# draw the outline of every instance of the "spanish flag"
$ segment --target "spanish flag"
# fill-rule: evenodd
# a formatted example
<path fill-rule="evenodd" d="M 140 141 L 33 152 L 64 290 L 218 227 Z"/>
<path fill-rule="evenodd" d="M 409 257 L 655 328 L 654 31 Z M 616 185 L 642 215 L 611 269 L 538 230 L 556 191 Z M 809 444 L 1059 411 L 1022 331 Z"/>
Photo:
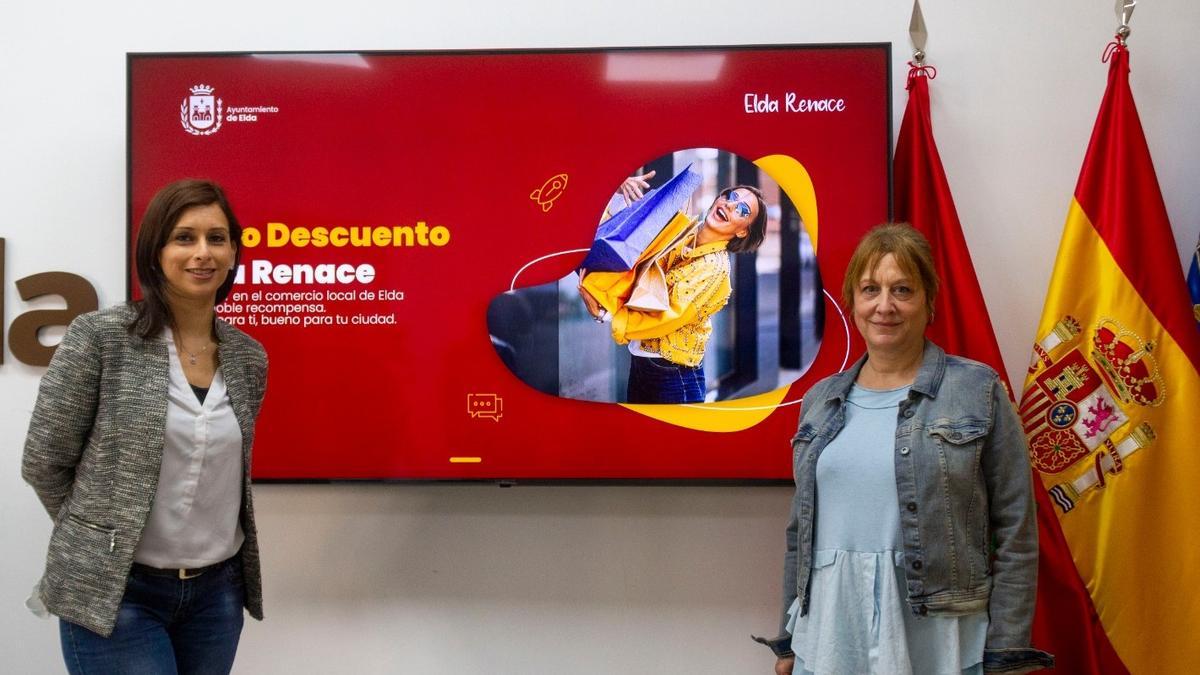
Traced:
<path fill-rule="evenodd" d="M 1122 42 L 1110 44 L 1105 60 L 1111 59 L 1108 84 L 1070 207 L 1037 334 L 1020 408 L 1033 464 L 1049 494 L 1070 558 L 1052 562 L 1073 566 L 1084 583 L 1095 611 L 1095 621 L 1051 626 L 1063 640 L 1095 650 L 1093 665 L 1084 671 L 1151 673 L 1191 672 L 1195 663 L 1195 638 L 1200 621 L 1200 537 L 1196 519 L 1200 509 L 1200 446 L 1193 426 L 1200 412 L 1200 339 L 1177 263 L 1177 250 L 1130 88 L 1128 50 Z"/>

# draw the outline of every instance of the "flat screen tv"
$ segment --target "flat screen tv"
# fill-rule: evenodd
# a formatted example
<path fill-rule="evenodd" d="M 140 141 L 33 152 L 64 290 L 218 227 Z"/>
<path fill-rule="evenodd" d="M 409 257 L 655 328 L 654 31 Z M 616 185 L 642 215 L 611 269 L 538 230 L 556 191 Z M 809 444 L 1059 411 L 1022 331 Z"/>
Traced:
<path fill-rule="evenodd" d="M 218 313 L 262 342 L 271 358 L 267 396 L 257 427 L 253 472 L 255 480 L 377 480 L 775 482 L 790 477 L 790 446 L 802 394 L 816 379 L 845 367 L 862 349 L 837 298 L 846 261 L 858 236 L 890 213 L 890 46 L 867 44 L 431 52 L 143 53 L 128 55 L 128 151 L 129 295 L 140 296 L 131 250 L 141 216 L 155 191 L 179 177 L 211 178 L 223 186 L 244 229 L 237 285 Z M 687 370 L 694 403 L 630 403 L 629 376 L 635 353 L 652 368 L 700 360 L 703 371 Z M 765 204 L 766 234 L 756 250 L 712 256 L 690 224 L 731 223 L 731 211 L 755 215 Z M 658 260 L 671 289 L 664 309 L 629 309 L 620 289 L 649 288 L 654 248 L 676 233 L 673 257 Z M 578 289 L 585 259 L 589 285 L 605 279 L 618 303 L 597 320 Z M 721 268 L 702 283 L 676 270 L 685 255 Z M 682 330 L 670 337 L 634 325 Z M 648 358 L 670 352 L 672 364 Z"/>

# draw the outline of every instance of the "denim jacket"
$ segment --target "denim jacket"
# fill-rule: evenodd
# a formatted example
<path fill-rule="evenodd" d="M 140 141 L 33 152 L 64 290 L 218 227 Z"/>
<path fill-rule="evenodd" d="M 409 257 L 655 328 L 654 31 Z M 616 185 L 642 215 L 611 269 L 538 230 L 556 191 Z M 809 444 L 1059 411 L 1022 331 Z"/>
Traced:
<path fill-rule="evenodd" d="M 1036 520 L 1026 442 L 1019 420 L 995 371 L 982 364 L 947 354 L 932 342 L 926 340 L 922 364 L 906 399 L 899 405 L 894 456 L 908 606 L 915 615 L 952 615 L 988 611 L 989 619 L 983 667 L 992 672 L 1053 665 L 1052 657 L 1029 646 L 1035 600 L 1038 548 Z M 804 396 L 798 430 L 792 440 L 795 491 L 787 531 L 781 626 L 787 619 L 787 608 L 799 596 L 801 616 L 808 612 L 815 522 L 816 466 L 822 450 L 843 429 L 846 398 L 865 360 L 865 356 L 850 369 L 821 380 Z M 780 656 L 791 656 L 790 637 L 782 630 L 780 639 L 762 641 Z"/>

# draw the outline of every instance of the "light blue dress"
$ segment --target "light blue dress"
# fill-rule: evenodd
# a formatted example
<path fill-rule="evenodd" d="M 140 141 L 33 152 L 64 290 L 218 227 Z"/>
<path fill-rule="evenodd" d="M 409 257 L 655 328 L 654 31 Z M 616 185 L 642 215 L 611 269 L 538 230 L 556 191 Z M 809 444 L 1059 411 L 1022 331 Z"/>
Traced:
<path fill-rule="evenodd" d="M 787 629 L 793 634 L 792 647 L 796 655 L 795 674 L 939 674 L 980 673 L 988 623 L 986 611 L 963 616 L 915 616 L 907 605 L 893 452 L 899 404 L 907 395 L 910 388 L 880 391 L 854 386 L 847 399 L 845 426 L 822 452 L 817 464 L 817 517 L 809 610 L 806 616 L 798 617 L 798 600 L 792 604 Z"/>

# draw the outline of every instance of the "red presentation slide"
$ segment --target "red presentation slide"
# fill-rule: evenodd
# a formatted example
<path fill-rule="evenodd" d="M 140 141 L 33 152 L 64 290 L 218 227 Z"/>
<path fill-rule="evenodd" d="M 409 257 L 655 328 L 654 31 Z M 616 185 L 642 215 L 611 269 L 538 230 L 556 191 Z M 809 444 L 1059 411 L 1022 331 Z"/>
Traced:
<path fill-rule="evenodd" d="M 890 47 L 850 45 L 394 53 L 132 54 L 128 56 L 128 146 L 130 242 L 152 194 L 174 179 L 209 178 L 224 186 L 243 230 L 238 282 L 218 313 L 263 343 L 270 357 L 268 391 L 257 429 L 253 473 L 256 480 L 775 481 L 791 477 L 791 438 L 803 393 L 816 379 L 841 369 L 862 350 L 839 300 L 842 273 L 857 237 L 889 214 Z M 656 265 L 668 295 L 665 309 L 630 298 Z M 674 396 L 666 377 L 689 376 L 687 403 L 643 403 L 646 388 Z M 737 224 L 761 216 L 762 242 L 742 249 Z M 598 285 L 614 294 L 607 308 L 588 304 Z M 130 297 L 140 295 L 130 253 Z M 727 249 L 705 243 L 727 231 Z"/>

